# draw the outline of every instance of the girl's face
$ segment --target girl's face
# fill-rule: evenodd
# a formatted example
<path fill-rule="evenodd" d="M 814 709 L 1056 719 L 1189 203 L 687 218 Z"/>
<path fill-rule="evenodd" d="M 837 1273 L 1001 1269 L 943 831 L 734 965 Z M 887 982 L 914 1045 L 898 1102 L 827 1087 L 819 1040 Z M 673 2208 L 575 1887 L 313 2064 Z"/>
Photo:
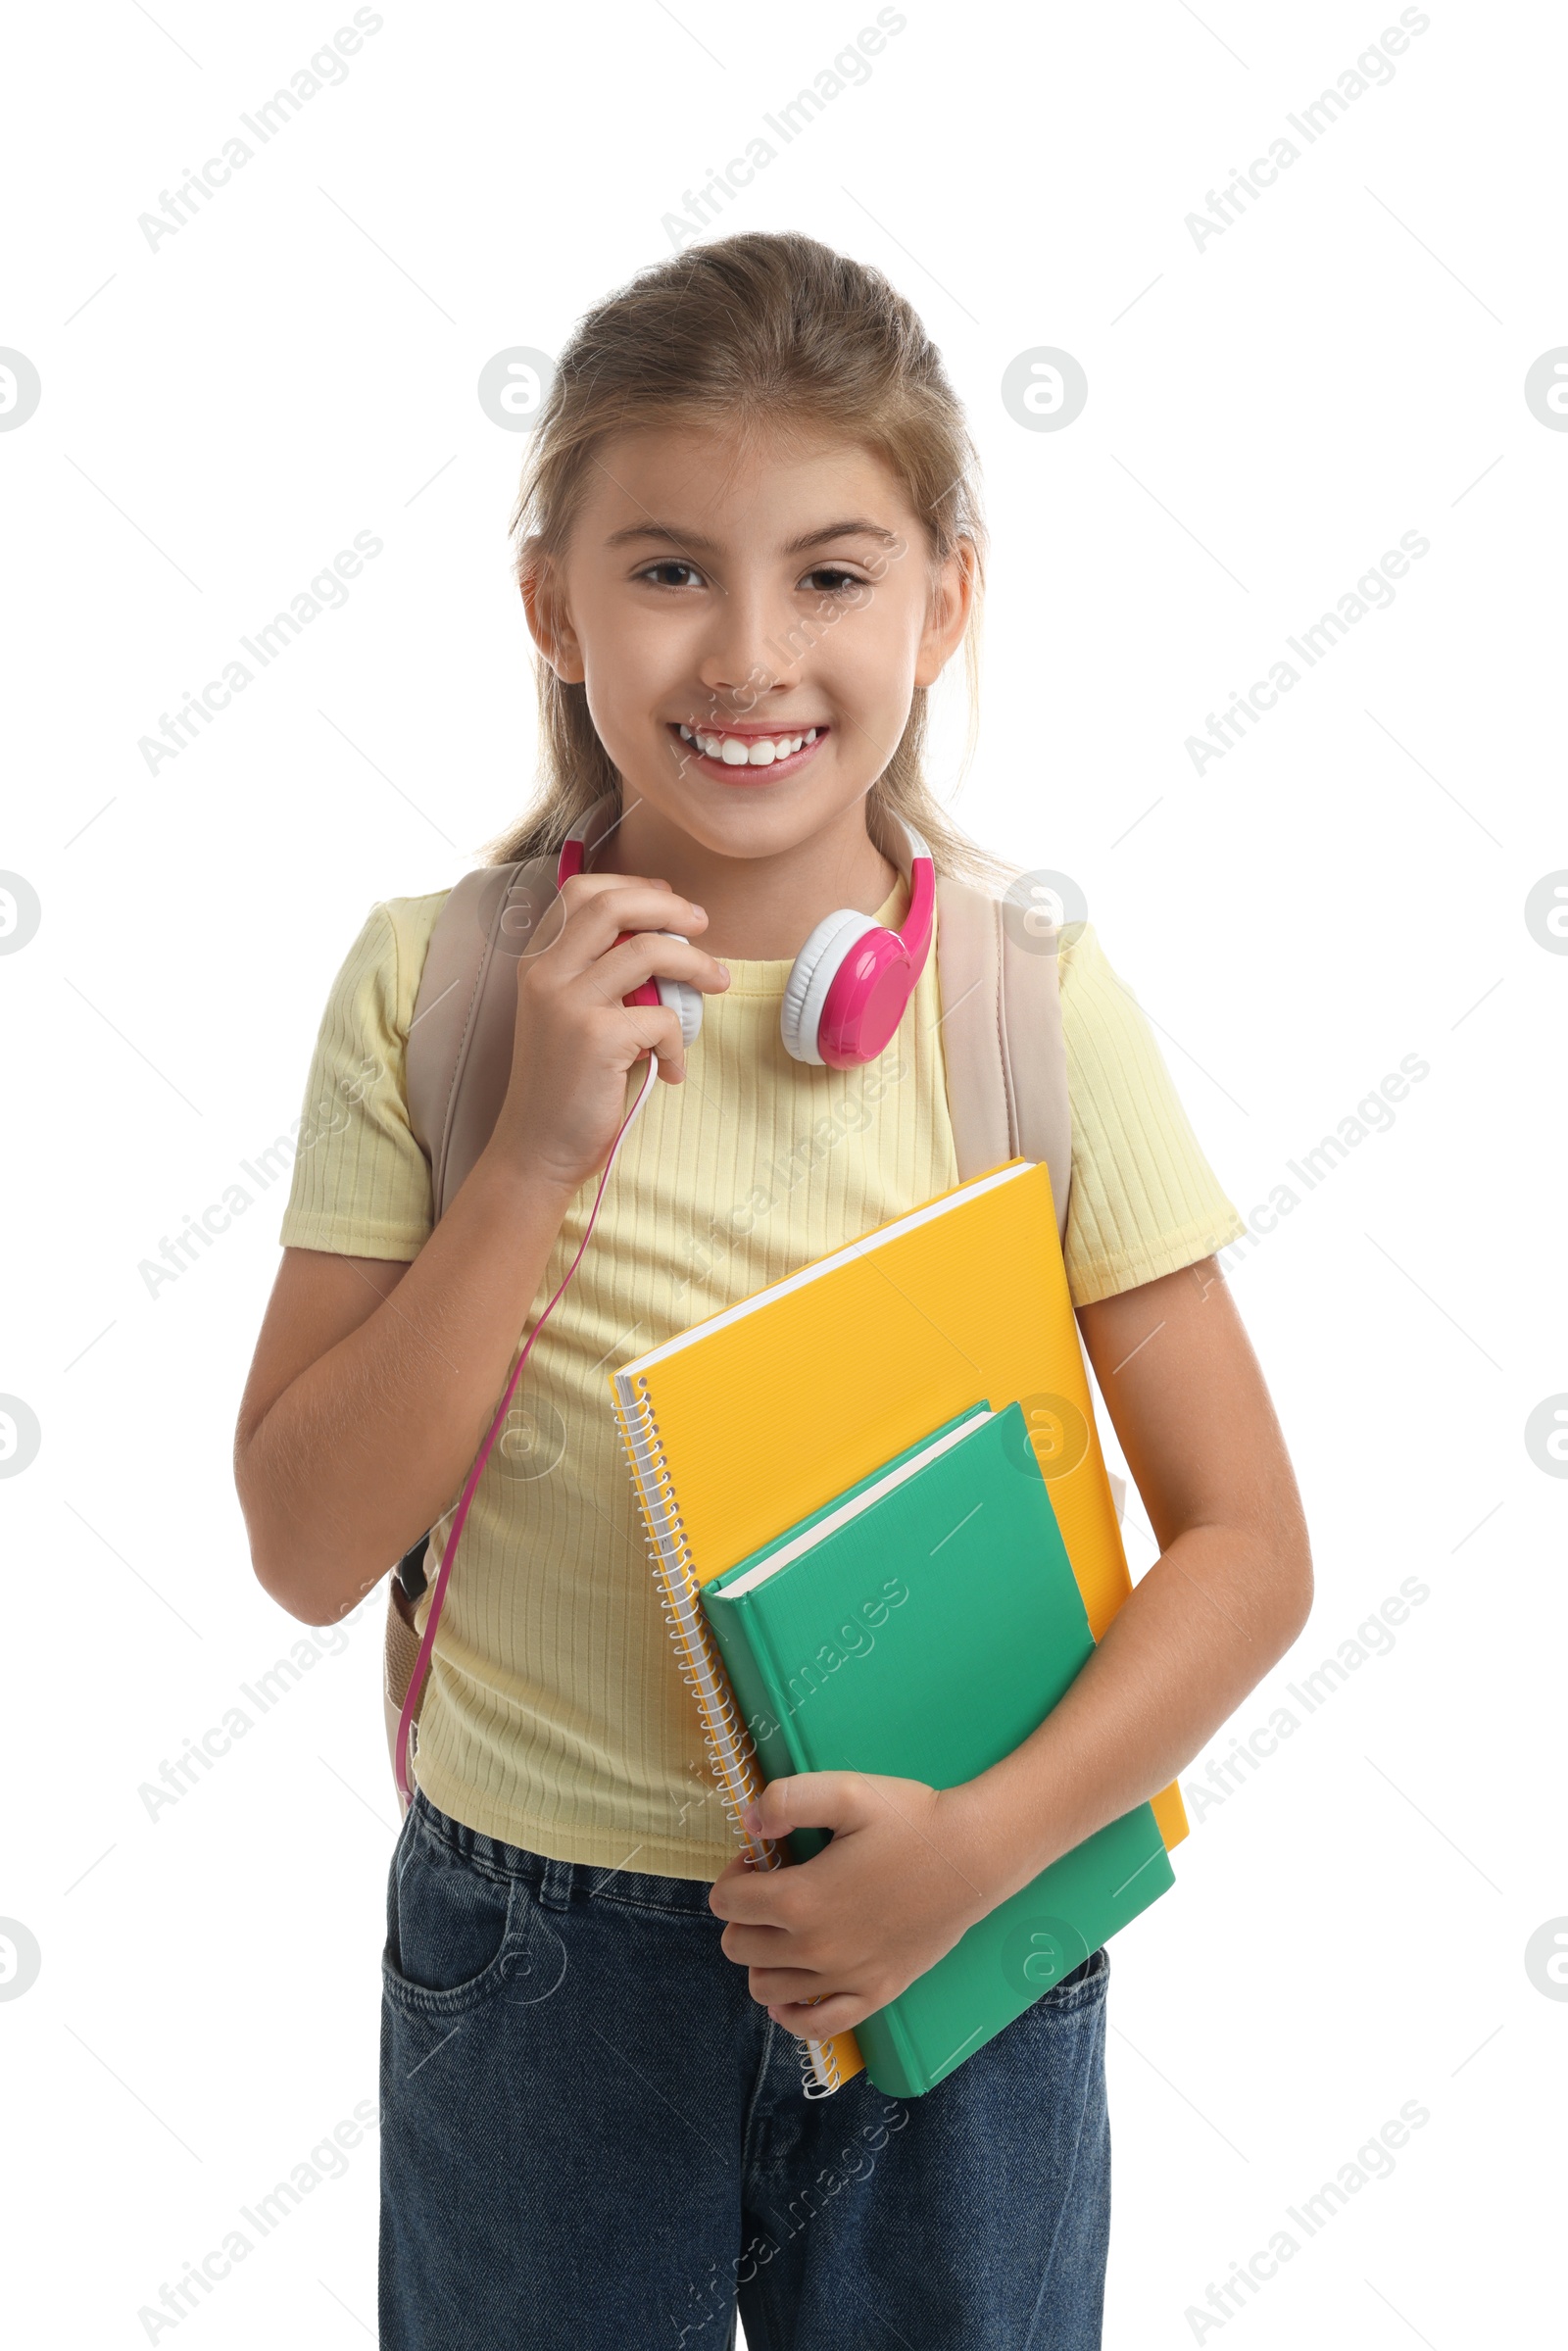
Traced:
<path fill-rule="evenodd" d="M 769 426 L 744 434 L 697 423 L 632 429 L 599 445 L 590 487 L 561 563 L 538 569 L 523 588 L 534 636 L 564 681 L 585 683 L 590 715 L 628 791 L 715 854 L 745 857 L 786 851 L 841 819 L 878 778 L 903 735 L 915 686 L 930 685 L 961 639 L 972 597 L 967 546 L 933 573 L 929 537 L 891 470 L 870 449 Z"/>

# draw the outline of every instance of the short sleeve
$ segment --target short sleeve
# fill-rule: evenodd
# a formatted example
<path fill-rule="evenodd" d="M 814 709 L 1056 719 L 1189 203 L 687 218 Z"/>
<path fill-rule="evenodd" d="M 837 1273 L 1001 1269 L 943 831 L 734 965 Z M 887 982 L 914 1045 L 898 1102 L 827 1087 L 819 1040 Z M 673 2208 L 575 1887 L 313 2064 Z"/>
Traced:
<path fill-rule="evenodd" d="M 1091 924 L 1063 932 L 1058 971 L 1072 1128 L 1071 1181 L 1064 1256 L 1073 1305 L 1083 1306 L 1175 1272 L 1244 1236 L 1248 1227 L 1222 1189 L 1198 1142 L 1146 1015 L 1109 963 Z"/>
<path fill-rule="evenodd" d="M 429 1165 L 410 1125 L 406 1101 L 405 1051 L 425 952 L 445 892 L 429 898 L 384 902 L 373 906 L 332 983 L 311 1063 L 288 1199 L 279 1234 L 280 1245 L 393 1260 L 412 1261 L 434 1226 Z"/>

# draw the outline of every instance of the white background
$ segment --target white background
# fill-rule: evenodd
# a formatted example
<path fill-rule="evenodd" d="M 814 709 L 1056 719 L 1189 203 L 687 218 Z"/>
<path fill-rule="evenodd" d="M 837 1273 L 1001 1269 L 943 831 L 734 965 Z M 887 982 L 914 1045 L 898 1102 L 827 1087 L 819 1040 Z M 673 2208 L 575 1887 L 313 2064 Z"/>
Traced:
<path fill-rule="evenodd" d="M 884 268 L 929 320 L 974 421 L 995 537 L 979 752 L 955 812 L 1017 862 L 1074 876 L 1108 954 L 1149 1013 L 1206 1152 L 1245 1215 L 1407 1054 L 1431 1064 L 1396 1116 L 1228 1266 L 1290 1441 L 1313 1533 L 1319 1597 L 1308 1632 L 1183 1778 L 1188 1793 L 1408 1576 L 1430 1596 L 1177 1851 L 1178 1889 L 1113 1945 L 1109 2057 L 1115 2186 L 1106 2344 L 1432 2345 L 1540 2339 L 1568 2013 L 1526 1975 L 1527 1939 L 1568 1910 L 1561 1816 L 1564 1484 L 1526 1452 L 1526 1417 L 1568 1387 L 1560 1201 L 1564 958 L 1526 927 L 1529 891 L 1568 863 L 1559 707 L 1568 439 L 1526 407 L 1526 368 L 1568 338 L 1562 239 L 1564 20 L 1547 8 L 1450 6 L 1236 223 L 1199 248 L 1185 221 L 1398 17 L 1371 0 L 1031 11 L 910 4 L 905 30 L 728 209 L 717 228 L 798 226 Z M 372 902 L 448 885 L 528 796 L 532 684 L 505 534 L 523 443 L 481 412 L 478 371 L 508 346 L 556 351 L 586 305 L 671 248 L 663 217 L 872 20 L 846 5 L 446 11 L 388 2 L 363 52 L 185 227 L 151 250 L 137 222 L 349 18 L 297 0 L 260 11 L 96 4 L 13 24 L 3 161 L 14 246 L 0 337 L 41 372 L 38 413 L 0 442 L 11 550 L 0 586 L 15 671 L 0 864 L 38 892 L 38 936 L 0 963 L 10 1125 L 0 1387 L 38 1415 L 38 1458 L 1 1486 L 9 1775 L 0 1909 L 38 1938 L 38 1981 L 1 2008 L 11 2327 L 21 2341 L 143 2342 L 138 2313 L 374 2089 L 385 1875 L 397 1818 L 381 1725 L 378 1592 L 322 1663 L 181 1801 L 151 1820 L 138 1790 L 301 1634 L 253 1581 L 228 1463 L 234 1414 L 274 1268 L 284 1181 L 156 1298 L 137 1269 L 294 1120 L 327 983 Z M 359 2343 L 374 2330 L 374 2133 L 172 2334 L 228 2346 Z M 385 552 L 194 744 L 151 774 L 136 745 L 363 529 Z M 1409 530 L 1431 551 L 1239 746 L 1198 774 L 1183 745 Z M 1188 2313 L 1411 2099 L 1431 2120 L 1241 2311 L 1205 2331 Z M 1025 431 L 1001 402 L 1004 367 L 1040 345 L 1081 361 L 1090 400 L 1070 428 Z M 962 687 L 955 678 L 935 781 L 955 783 Z M 1134 1501 L 1133 1573 L 1154 1555 Z"/>

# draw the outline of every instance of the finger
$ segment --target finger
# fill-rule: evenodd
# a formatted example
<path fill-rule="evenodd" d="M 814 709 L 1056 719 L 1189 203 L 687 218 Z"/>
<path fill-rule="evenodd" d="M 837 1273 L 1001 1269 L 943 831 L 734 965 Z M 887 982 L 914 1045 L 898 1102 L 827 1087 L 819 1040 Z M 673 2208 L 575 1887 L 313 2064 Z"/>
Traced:
<path fill-rule="evenodd" d="M 733 1872 L 733 1864 L 710 1886 L 710 1905 L 715 1915 L 745 1925 L 762 1925 L 799 1931 L 803 1922 L 800 1879 L 812 1864 Z"/>
<path fill-rule="evenodd" d="M 706 926 L 707 912 L 693 901 L 663 885 L 617 876 L 573 876 L 561 893 L 565 911 L 563 927 L 553 940 L 553 951 L 561 956 L 568 970 L 580 970 L 605 952 L 621 932 L 670 930 L 688 936 Z"/>
<path fill-rule="evenodd" d="M 792 1965 L 797 1973 L 807 1965 L 804 1954 L 795 1947 L 798 1938 L 777 1926 L 730 1922 L 720 1938 L 720 1948 L 726 1958 L 753 1971 L 761 1969 L 780 1973 Z"/>
<path fill-rule="evenodd" d="M 619 1001 L 649 979 L 658 976 L 686 981 L 704 993 L 720 993 L 729 986 L 729 975 L 723 963 L 684 939 L 668 937 L 658 931 L 639 930 L 599 955 L 586 971 L 585 978 L 608 1001 Z"/>
<path fill-rule="evenodd" d="M 771 2007 L 807 2006 L 844 1988 L 842 1976 L 832 1983 L 818 1972 L 801 1967 L 764 1966 L 752 1965 L 749 1971 L 749 1992 L 758 2003 Z"/>
<path fill-rule="evenodd" d="M 613 1049 L 623 1070 L 629 1071 L 645 1053 L 652 1053 L 658 1061 L 661 1080 L 679 1084 L 685 1075 L 685 1047 L 678 1012 L 662 1005 L 626 1005 L 616 1001 L 606 1016 L 615 1024 Z"/>
<path fill-rule="evenodd" d="M 838 1830 L 862 1827 L 871 1816 L 869 1802 L 855 1774 L 839 1771 L 823 1771 L 788 1775 L 768 1782 L 742 1816 L 744 1827 L 770 1841 L 778 1841 L 792 1829 L 808 1826 Z"/>
<path fill-rule="evenodd" d="M 711 1892 L 720 1893 L 720 1900 L 727 1900 L 727 1889 L 734 1886 L 747 1886 L 760 1880 L 777 1881 L 789 1864 L 786 1856 L 781 1856 L 771 1864 L 752 1847 L 737 1853 L 713 1882 Z M 728 1915 L 727 1910 L 720 1909 L 719 1915 Z"/>
<path fill-rule="evenodd" d="M 665 882 L 655 882 L 644 874 L 571 874 L 548 903 L 521 954 L 525 962 L 546 955 L 573 971 L 581 971 L 622 931 L 701 931 L 708 916 L 690 898 L 683 898 Z M 623 913 L 630 906 L 630 919 L 616 919 L 603 910 L 609 900 Z"/>
<path fill-rule="evenodd" d="M 710 1908 L 715 1916 L 726 1918 L 730 1915 L 729 1905 L 730 1889 L 747 1883 L 760 1874 L 744 1854 L 737 1854 L 725 1867 L 711 1884 L 709 1899 Z"/>
<path fill-rule="evenodd" d="M 521 952 L 525 957 L 533 957 L 559 945 L 567 919 L 609 890 L 630 887 L 658 891 L 669 891 L 669 885 L 656 877 L 595 872 L 572 875 L 550 896 L 533 934 Z"/>
<path fill-rule="evenodd" d="M 802 2003 L 761 2003 L 779 2026 L 802 2039 L 825 2040 L 852 2030 L 872 2012 L 866 2002 L 851 1994 L 832 1994 L 817 2005 Z"/>

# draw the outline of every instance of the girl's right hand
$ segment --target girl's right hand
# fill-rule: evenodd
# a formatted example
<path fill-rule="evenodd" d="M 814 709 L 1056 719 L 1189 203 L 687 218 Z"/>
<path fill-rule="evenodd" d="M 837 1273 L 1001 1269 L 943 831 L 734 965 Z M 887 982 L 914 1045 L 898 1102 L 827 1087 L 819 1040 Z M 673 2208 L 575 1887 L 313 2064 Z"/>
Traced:
<path fill-rule="evenodd" d="M 626 1073 L 646 1051 L 656 1053 L 661 1080 L 678 1084 L 684 1077 L 685 1053 L 678 1014 L 662 1005 L 625 1005 L 622 999 L 654 975 L 683 980 L 704 993 L 720 992 L 730 984 L 726 967 L 688 940 L 708 923 L 707 912 L 661 882 L 612 872 L 570 876 L 553 901 L 537 938 L 519 958 L 513 1060 L 507 1095 L 489 1147 L 507 1165 L 572 1191 L 601 1166 L 626 1112 Z"/>

